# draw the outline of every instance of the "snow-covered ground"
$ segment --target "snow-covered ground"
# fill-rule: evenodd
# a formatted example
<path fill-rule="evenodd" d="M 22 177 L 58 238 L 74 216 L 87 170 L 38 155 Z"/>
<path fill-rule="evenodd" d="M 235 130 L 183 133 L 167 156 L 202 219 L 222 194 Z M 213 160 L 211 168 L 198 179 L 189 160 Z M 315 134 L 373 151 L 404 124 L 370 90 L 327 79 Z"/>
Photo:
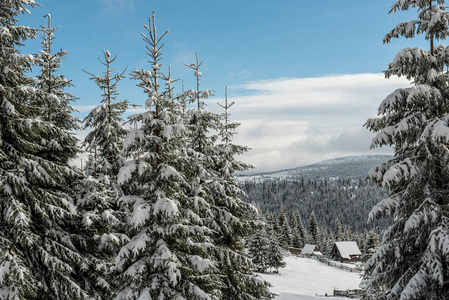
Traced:
<path fill-rule="evenodd" d="M 285 268 L 280 269 L 280 274 L 260 274 L 262 277 L 273 285 L 271 291 L 279 295 L 274 299 L 279 300 L 308 300 L 329 299 L 323 297 L 326 293 L 331 296 L 333 293 L 334 288 L 341 290 L 348 289 L 355 289 L 359 288 L 360 278 L 360 273 L 354 273 L 329 266 L 314 259 L 288 256 L 283 260 L 287 263 Z M 344 299 L 347 300 L 349 298 L 339 298 L 335 297 L 330 299 Z"/>

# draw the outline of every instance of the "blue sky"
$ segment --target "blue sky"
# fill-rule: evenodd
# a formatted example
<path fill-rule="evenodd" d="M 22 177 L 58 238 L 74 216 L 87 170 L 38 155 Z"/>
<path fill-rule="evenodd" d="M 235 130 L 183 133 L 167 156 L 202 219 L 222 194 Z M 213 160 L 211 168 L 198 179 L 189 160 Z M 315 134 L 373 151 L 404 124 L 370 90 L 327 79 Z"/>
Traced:
<path fill-rule="evenodd" d="M 373 154 L 382 152 L 368 151 L 371 134 L 361 127 L 367 118 L 375 116 L 378 104 L 396 88 L 407 84 L 403 79 L 384 80 L 381 73 L 399 50 L 405 47 L 429 47 L 422 38 L 394 40 L 391 44 L 382 45 L 383 36 L 399 22 L 414 17 L 414 13 L 387 14 L 393 0 L 361 1 L 350 0 L 338 1 L 333 0 L 245 1 L 241 0 L 221 1 L 202 0 L 193 1 L 103 0 L 45 0 L 38 2 L 44 6 L 31 9 L 30 16 L 21 16 L 22 24 L 37 28 L 44 20 L 43 15 L 51 13 L 53 26 L 62 26 L 56 33 L 54 49 L 67 49 L 69 53 L 60 70 L 77 86 L 72 91 L 79 99 L 76 104 L 82 117 L 90 106 L 99 104 L 100 92 L 82 69 L 98 74 L 104 70 L 96 58 L 102 55 L 103 46 L 112 53 L 118 52 L 117 69 L 149 68 L 141 35 L 153 10 L 156 14 L 156 22 L 160 35 L 168 28 L 169 32 L 164 41 L 163 69 L 171 65 L 174 78 L 184 78 L 186 89 L 195 87 L 192 72 L 183 64 L 194 62 L 195 50 L 204 62 L 202 87 L 218 91 L 210 103 L 211 110 L 217 109 L 215 103 L 223 98 L 225 84 L 229 87 L 229 95 L 236 103 L 232 116 L 243 125 L 236 141 L 249 146 L 254 150 L 243 158 L 256 166 L 259 172 L 313 163 L 324 159 L 348 155 Z M 125 79 L 118 88 L 122 99 L 126 98 L 136 104 L 143 104 L 145 97 L 132 80 Z M 29 42 L 26 51 L 37 51 L 39 40 Z"/>

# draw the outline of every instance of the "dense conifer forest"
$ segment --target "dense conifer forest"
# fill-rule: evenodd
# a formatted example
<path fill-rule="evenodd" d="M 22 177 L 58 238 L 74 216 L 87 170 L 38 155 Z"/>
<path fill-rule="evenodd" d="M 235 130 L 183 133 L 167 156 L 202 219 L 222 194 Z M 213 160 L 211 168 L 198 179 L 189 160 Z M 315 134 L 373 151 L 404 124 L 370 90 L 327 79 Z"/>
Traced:
<path fill-rule="evenodd" d="M 326 178 L 322 179 L 295 180 L 279 179 L 266 180 L 259 182 L 253 180 L 242 182 L 241 186 L 247 195 L 244 199 L 259 206 L 262 214 L 279 214 L 282 208 L 289 217 L 299 213 L 304 221 L 308 221 L 313 210 L 318 223 L 323 228 L 333 229 L 337 219 L 346 227 L 359 234 L 372 229 L 380 230 L 388 224 L 388 220 L 381 220 L 368 224 L 367 216 L 372 207 L 387 195 L 387 191 L 361 178 L 357 180 L 348 178 L 336 180 Z"/>

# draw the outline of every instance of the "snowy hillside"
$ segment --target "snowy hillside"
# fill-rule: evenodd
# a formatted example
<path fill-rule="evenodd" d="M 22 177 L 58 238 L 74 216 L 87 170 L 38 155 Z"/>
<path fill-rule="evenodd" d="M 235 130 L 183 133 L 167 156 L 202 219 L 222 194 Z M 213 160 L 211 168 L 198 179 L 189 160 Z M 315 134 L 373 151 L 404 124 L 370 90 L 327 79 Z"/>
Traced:
<path fill-rule="evenodd" d="M 392 158 L 392 156 L 384 155 L 369 155 L 367 156 L 352 156 L 326 160 L 318 163 L 300 167 L 273 172 L 256 174 L 248 176 L 242 175 L 237 178 L 241 181 L 250 180 L 280 179 L 297 179 L 301 177 L 308 178 L 353 178 L 366 177 L 370 169 L 380 163 Z"/>
<path fill-rule="evenodd" d="M 324 294 L 332 295 L 334 288 L 342 290 L 349 289 L 357 289 L 360 282 L 360 273 L 354 273 L 329 266 L 314 259 L 296 257 L 294 256 L 285 256 L 286 267 L 280 269 L 280 274 L 259 274 L 274 286 L 270 290 L 278 295 L 274 300 L 307 300 L 330 299 L 324 298 Z M 349 299 L 347 298 L 331 298 L 334 299 Z M 323 297 L 316 297 L 316 294 Z"/>

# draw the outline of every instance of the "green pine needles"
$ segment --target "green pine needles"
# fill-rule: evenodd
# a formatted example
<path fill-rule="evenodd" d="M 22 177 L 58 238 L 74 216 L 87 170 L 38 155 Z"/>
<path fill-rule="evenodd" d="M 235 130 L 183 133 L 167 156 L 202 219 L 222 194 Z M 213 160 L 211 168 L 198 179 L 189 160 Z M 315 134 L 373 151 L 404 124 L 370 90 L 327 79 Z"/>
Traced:
<path fill-rule="evenodd" d="M 263 227 L 253 206 L 241 200 L 244 195 L 234 177 L 235 172 L 244 171 L 252 167 L 234 158 L 250 149 L 231 142 L 239 123 L 231 123 L 227 98 L 222 115 L 206 110 L 206 101 L 212 94 L 212 90 L 200 90 L 201 64 L 197 54 L 195 63 L 189 65 L 197 80 L 196 88 L 175 95 L 171 67 L 165 75 L 162 69 L 162 40 L 167 32 L 158 37 L 153 13 L 143 38 L 149 57 L 149 69 L 133 70 L 129 75 L 146 94 L 145 111 L 129 116 L 126 123 L 122 117 L 130 105 L 127 100 L 118 101 L 118 83 L 125 78 L 125 71 L 115 73 L 114 63 L 117 57 L 103 48 L 104 58 L 98 60 L 106 69 L 100 76 L 87 72 L 102 91 L 99 103 L 84 119 L 84 129 L 90 130 L 82 145 L 90 155 L 83 171 L 68 164 L 79 155 L 80 149 L 73 131 L 81 129 L 71 103 L 77 98 L 66 90 L 74 85 L 59 70 L 67 51 L 54 52 L 52 48 L 57 28 L 52 28 L 50 15 L 45 15 L 46 22 L 39 30 L 18 25 L 17 16 L 36 4 L 31 0 L 4 0 L 0 6 L 0 239 L 0 298 L 7 300 L 99 300 L 202 299 L 257 300 L 275 297 L 268 289 L 269 284 L 253 273 L 254 265 L 245 250 L 245 240 L 258 228 Z M 22 55 L 17 48 L 39 33 L 42 37 L 42 48 L 37 55 Z M 275 269 L 283 265 L 279 245 L 274 242 L 270 262 Z M 34 77 L 30 75 L 32 66 L 39 66 L 39 73 Z"/>
<path fill-rule="evenodd" d="M 417 10 L 418 15 L 416 20 L 399 23 L 383 40 L 387 43 L 400 36 L 409 38 L 422 33 L 430 43 L 430 49 L 406 48 L 399 52 L 385 73 L 386 77 L 395 76 L 404 76 L 412 81 L 412 87 L 395 90 L 379 105 L 378 118 L 369 119 L 364 126 L 377 134 L 370 147 L 378 147 L 386 145 L 394 147 L 395 157 L 371 170 L 369 176 L 371 180 L 382 186 L 390 189 L 390 195 L 375 206 L 370 213 L 370 220 L 382 217 L 392 217 L 395 223 L 385 231 L 379 249 L 367 263 L 363 283 L 369 299 L 447 299 L 449 295 L 449 271 L 448 267 L 449 243 L 449 208 L 447 199 L 449 172 L 448 150 L 449 140 L 449 115 L 448 64 L 448 48 L 442 45 L 435 46 L 433 41 L 445 38 L 449 29 L 445 1 L 423 0 L 418 1 L 406 0 L 399 0 L 394 3 L 390 12 L 412 9 Z"/>

